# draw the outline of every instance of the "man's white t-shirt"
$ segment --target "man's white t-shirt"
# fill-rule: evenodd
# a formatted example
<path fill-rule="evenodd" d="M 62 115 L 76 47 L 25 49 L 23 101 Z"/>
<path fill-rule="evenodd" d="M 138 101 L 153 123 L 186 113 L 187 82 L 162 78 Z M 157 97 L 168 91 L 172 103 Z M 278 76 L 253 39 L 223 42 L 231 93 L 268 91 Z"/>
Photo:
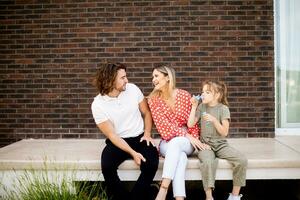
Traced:
<path fill-rule="evenodd" d="M 126 90 L 121 92 L 118 97 L 110 97 L 106 95 L 102 95 L 100 94 L 95 97 L 91 107 L 94 119 L 97 125 L 110 119 L 114 127 L 116 134 L 123 138 L 135 137 L 143 133 L 144 129 L 144 122 L 141 113 L 139 109 L 139 104 L 144 98 L 144 97 L 140 89 L 135 85 L 131 83 L 126 83 Z"/>

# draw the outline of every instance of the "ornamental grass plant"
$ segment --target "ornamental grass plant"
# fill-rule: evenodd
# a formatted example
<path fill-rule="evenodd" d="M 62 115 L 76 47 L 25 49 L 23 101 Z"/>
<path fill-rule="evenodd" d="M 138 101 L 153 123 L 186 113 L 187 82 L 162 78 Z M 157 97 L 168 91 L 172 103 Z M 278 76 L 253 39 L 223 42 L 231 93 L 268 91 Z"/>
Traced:
<path fill-rule="evenodd" d="M 7 200 L 108 200 L 105 190 L 101 182 L 84 182 L 74 181 L 66 176 L 59 177 L 59 176 L 54 177 L 53 172 L 50 176 L 47 171 L 39 172 L 32 170 L 28 170 L 17 178 L 15 181 L 13 190 L 7 188 L 2 184 L 0 184 L 1 190 L 0 199 Z"/>

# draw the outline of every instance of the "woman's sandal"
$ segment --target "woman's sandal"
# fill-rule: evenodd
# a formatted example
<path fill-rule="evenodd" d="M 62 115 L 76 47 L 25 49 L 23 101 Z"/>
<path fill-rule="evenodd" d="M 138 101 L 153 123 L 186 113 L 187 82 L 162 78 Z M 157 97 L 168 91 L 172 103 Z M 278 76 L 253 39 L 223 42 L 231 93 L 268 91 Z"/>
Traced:
<path fill-rule="evenodd" d="M 167 190 L 168 190 L 168 186 L 162 185 L 161 183 L 160 188 Z"/>
<path fill-rule="evenodd" d="M 164 195 L 164 199 L 165 199 L 167 194 L 168 188 L 167 186 L 161 184 L 160 187 L 158 194 L 158 195 L 162 193 L 159 192 L 164 192 L 165 194 Z M 156 200 L 161 198 L 157 198 L 158 196 L 154 199 Z"/>

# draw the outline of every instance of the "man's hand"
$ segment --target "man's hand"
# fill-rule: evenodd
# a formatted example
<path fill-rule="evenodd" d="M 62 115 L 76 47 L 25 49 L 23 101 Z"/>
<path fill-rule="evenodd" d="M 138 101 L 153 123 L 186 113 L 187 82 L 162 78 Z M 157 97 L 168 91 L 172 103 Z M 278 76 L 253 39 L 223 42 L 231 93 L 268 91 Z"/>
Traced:
<path fill-rule="evenodd" d="M 143 156 L 143 155 L 137 152 L 134 152 L 132 155 L 133 159 L 137 165 L 141 165 L 141 161 L 146 162 L 146 160 Z"/>
<path fill-rule="evenodd" d="M 145 141 L 146 141 L 148 147 L 150 144 L 151 143 L 154 147 L 155 145 L 154 140 L 151 136 L 147 136 L 145 134 L 140 140 L 140 142 Z"/>

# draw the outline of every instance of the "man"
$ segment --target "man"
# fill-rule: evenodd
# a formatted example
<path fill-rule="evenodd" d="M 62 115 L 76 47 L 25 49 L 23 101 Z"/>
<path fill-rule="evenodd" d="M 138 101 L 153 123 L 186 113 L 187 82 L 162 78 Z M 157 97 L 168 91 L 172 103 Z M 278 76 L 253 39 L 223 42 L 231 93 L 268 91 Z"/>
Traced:
<path fill-rule="evenodd" d="M 106 146 L 102 152 L 101 161 L 101 167 L 107 188 L 109 197 L 115 199 L 142 199 L 150 196 L 149 191 L 158 166 L 158 152 L 154 145 L 153 140 L 151 137 L 152 119 L 151 114 L 146 101 L 141 91 L 136 85 L 129 83 L 126 74 L 126 65 L 119 63 L 114 64 L 108 63 L 100 67 L 97 73 L 95 81 L 99 94 L 95 97 L 91 107 L 94 119 L 99 129 L 106 137 Z M 141 173 L 131 192 L 129 194 L 122 185 L 117 173 L 118 166 L 125 160 L 131 157 L 134 161 L 140 167 Z"/>

